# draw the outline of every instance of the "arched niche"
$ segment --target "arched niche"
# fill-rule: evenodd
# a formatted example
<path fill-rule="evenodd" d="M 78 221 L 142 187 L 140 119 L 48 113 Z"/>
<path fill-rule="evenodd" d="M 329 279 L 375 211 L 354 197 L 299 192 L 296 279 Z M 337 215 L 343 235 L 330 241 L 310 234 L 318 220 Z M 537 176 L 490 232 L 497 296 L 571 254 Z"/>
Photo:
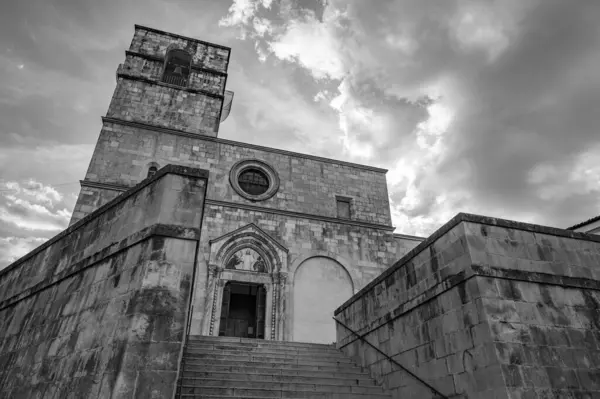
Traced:
<path fill-rule="evenodd" d="M 295 270 L 293 280 L 293 340 L 298 342 L 331 343 L 336 341 L 336 328 L 334 320 L 332 319 L 334 310 L 352 296 L 354 291 L 354 285 L 351 277 L 346 268 L 334 259 L 323 256 L 316 256 L 304 260 Z"/>

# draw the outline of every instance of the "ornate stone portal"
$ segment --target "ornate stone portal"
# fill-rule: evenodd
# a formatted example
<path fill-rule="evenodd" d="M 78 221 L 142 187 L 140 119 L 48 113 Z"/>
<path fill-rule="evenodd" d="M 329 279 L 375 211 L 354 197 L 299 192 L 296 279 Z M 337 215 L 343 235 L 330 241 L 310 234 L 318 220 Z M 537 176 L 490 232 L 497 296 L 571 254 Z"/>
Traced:
<path fill-rule="evenodd" d="M 250 224 L 244 227 L 210 241 L 210 257 L 208 273 L 208 288 L 207 293 L 211 311 L 209 322 L 205 327 L 204 335 L 221 335 L 226 330 L 221 326 L 222 318 L 224 292 L 226 297 L 225 304 L 229 304 L 228 292 L 225 288 L 228 283 L 262 286 L 266 295 L 264 307 L 264 338 L 270 340 L 285 340 L 285 326 L 288 259 L 288 250 L 254 224 Z"/>

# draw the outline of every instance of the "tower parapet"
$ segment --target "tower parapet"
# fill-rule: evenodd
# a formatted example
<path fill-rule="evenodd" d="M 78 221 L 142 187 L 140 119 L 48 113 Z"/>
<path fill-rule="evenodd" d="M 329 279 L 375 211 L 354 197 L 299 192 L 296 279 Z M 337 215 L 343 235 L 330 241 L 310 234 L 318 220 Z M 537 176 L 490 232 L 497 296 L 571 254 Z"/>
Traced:
<path fill-rule="evenodd" d="M 230 52 L 229 48 L 195 39 L 136 25 L 134 36 L 124 62 L 117 70 L 117 85 L 106 116 L 131 122 L 139 122 L 156 126 L 209 136 L 216 138 L 222 113 Z"/>

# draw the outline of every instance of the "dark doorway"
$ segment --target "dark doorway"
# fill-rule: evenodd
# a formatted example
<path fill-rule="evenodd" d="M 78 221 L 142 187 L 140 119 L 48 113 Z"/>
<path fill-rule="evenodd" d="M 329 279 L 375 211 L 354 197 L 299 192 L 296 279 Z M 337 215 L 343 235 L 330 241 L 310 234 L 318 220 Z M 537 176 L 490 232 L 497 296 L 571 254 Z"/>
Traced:
<path fill-rule="evenodd" d="M 259 338 L 264 339 L 264 330 L 266 291 L 262 285 L 248 283 L 228 282 L 224 288 L 219 333 L 220 336 L 225 336 L 255 338 Z"/>

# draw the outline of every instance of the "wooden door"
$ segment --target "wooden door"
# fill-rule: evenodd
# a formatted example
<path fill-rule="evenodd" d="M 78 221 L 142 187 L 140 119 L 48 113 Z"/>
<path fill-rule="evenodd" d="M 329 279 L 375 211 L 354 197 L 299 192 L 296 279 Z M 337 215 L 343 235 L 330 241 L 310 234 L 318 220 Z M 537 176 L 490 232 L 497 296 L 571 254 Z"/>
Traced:
<path fill-rule="evenodd" d="M 265 339 L 265 319 L 266 297 L 266 291 L 263 285 L 257 288 L 256 301 L 256 335 L 254 335 L 258 338 Z"/>
<path fill-rule="evenodd" d="M 223 290 L 223 295 L 221 311 L 220 320 L 219 332 L 219 336 L 224 336 L 226 335 L 228 319 L 229 319 L 229 309 L 230 305 L 231 289 L 230 284 L 226 284 Z"/>

